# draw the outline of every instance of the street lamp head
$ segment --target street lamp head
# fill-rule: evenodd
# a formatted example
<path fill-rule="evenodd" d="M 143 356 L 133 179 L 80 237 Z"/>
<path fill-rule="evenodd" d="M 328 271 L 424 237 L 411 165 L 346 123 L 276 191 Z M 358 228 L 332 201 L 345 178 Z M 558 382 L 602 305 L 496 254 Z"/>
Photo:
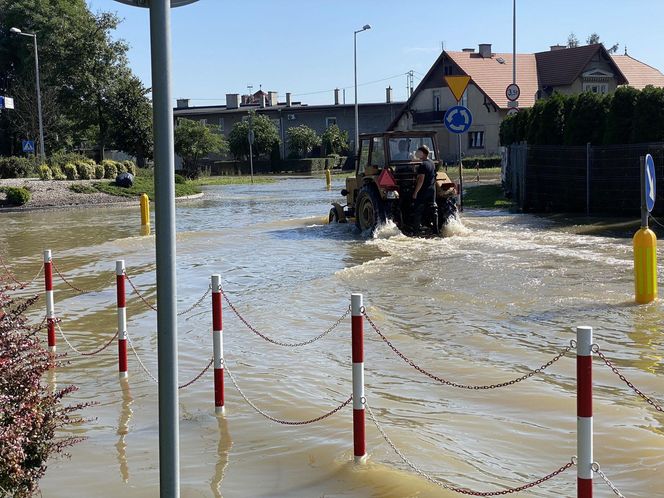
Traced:
<path fill-rule="evenodd" d="M 151 6 L 149 0 L 116 0 L 117 2 L 129 5 L 141 7 L 147 7 Z M 190 4 L 195 2 L 199 0 L 170 0 L 171 7 L 178 7 Z"/>
<path fill-rule="evenodd" d="M 362 29 L 364 30 L 368 30 L 371 29 L 371 25 L 367 24 L 365 25 L 364 25 Z"/>
<path fill-rule="evenodd" d="M 21 34 L 22 32 L 22 30 L 18 28 L 14 27 L 12 27 L 11 29 L 10 27 L 10 32 L 16 34 Z"/>

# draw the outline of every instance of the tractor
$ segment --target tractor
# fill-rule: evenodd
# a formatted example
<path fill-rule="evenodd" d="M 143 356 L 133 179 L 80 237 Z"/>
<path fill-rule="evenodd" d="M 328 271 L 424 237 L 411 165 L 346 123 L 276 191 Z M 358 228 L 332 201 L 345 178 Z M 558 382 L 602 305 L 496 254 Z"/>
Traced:
<path fill-rule="evenodd" d="M 386 220 L 392 220 L 403 233 L 410 236 L 433 236 L 439 234 L 442 229 L 457 212 L 456 201 L 458 188 L 442 170 L 434 131 L 394 131 L 382 133 L 360 135 L 360 147 L 354 175 L 346 178 L 346 187 L 341 191 L 341 195 L 346 197 L 346 206 L 334 202 L 329 214 L 329 222 L 345 223 L 353 220 L 358 228 L 364 233 L 373 233 L 379 225 L 385 224 Z M 429 158 L 436 164 L 436 203 L 425 207 L 420 228 L 413 226 L 414 205 L 412 197 L 416 182 L 416 170 L 420 162 L 415 157 L 416 150 L 425 144 L 430 150 Z"/>

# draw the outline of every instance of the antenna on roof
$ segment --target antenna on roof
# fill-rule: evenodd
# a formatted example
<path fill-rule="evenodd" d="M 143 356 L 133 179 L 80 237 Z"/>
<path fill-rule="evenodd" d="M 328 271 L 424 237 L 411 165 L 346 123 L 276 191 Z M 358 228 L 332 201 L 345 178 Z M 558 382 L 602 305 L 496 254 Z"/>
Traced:
<path fill-rule="evenodd" d="M 628 55 L 627 48 L 627 47 L 625 44 L 624 51 L 624 55 Z"/>

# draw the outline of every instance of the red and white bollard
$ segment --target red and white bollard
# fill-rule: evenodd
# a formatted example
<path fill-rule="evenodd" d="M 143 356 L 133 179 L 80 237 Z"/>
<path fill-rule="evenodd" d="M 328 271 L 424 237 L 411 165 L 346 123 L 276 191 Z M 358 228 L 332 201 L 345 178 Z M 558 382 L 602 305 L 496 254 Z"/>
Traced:
<path fill-rule="evenodd" d="M 53 280 L 53 267 L 51 250 L 44 250 L 43 256 L 44 262 L 45 289 L 46 303 L 47 333 L 49 351 L 54 352 L 56 351 L 56 342 L 55 325 L 56 321 L 54 309 Z"/>
<path fill-rule="evenodd" d="M 224 382 L 223 359 L 223 343 L 222 306 L 221 281 L 219 273 L 211 276 L 212 298 L 212 323 L 213 345 L 214 377 L 214 388 L 215 410 L 215 414 L 224 414 L 225 410 L 224 401 Z"/>
<path fill-rule="evenodd" d="M 593 333 L 592 327 L 582 326 L 577 328 L 577 498 L 592 498 L 593 494 L 593 429 L 592 396 L 592 355 Z"/>
<path fill-rule="evenodd" d="M 119 378 L 128 378 L 127 345 L 127 321 L 126 310 L 125 271 L 125 263 L 123 259 L 116 261 L 116 278 L 117 300 L 117 318 L 118 340 L 118 354 Z"/>
<path fill-rule="evenodd" d="M 354 450 L 354 459 L 355 463 L 363 463 L 366 459 L 365 414 L 364 372 L 363 321 L 363 298 L 362 294 L 352 293 L 351 298 L 352 357 L 353 409 L 353 428 Z"/>

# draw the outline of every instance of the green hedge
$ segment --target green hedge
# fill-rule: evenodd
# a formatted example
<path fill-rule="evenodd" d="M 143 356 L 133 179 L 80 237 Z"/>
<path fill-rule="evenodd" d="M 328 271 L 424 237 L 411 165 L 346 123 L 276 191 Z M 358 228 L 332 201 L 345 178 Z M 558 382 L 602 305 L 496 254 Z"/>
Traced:
<path fill-rule="evenodd" d="M 26 203 L 31 199 L 31 195 L 30 191 L 25 188 L 21 187 L 7 187 L 3 190 L 5 190 L 7 200 L 10 204 L 18 206 L 22 205 Z"/>
<path fill-rule="evenodd" d="M 501 167 L 501 156 L 477 156 L 475 157 L 466 157 L 462 160 L 465 168 L 475 168 L 479 166 L 480 169 L 492 168 Z"/>
<path fill-rule="evenodd" d="M 36 164 L 34 159 L 21 157 L 12 156 L 8 157 L 0 157 L 0 178 L 24 178 L 35 172 Z"/>

